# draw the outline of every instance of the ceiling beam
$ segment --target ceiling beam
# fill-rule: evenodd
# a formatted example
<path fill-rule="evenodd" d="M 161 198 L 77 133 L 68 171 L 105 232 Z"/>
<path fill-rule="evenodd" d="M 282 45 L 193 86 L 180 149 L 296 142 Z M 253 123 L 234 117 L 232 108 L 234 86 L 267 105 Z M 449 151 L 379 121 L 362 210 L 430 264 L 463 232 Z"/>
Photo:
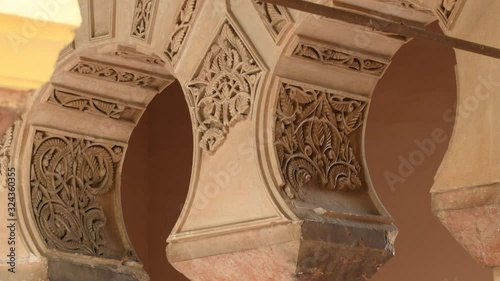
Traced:
<path fill-rule="evenodd" d="M 419 38 L 434 41 L 458 49 L 491 57 L 496 58 L 500 58 L 500 49 L 457 38 L 452 37 L 437 33 L 428 31 L 424 29 L 410 25 L 404 22 L 395 21 L 390 19 L 390 15 L 379 15 L 375 16 L 336 7 L 331 7 L 301 0 L 261 0 L 265 2 L 305 12 L 318 15 L 348 23 L 364 26 L 374 30 L 404 36 L 410 38 Z"/>

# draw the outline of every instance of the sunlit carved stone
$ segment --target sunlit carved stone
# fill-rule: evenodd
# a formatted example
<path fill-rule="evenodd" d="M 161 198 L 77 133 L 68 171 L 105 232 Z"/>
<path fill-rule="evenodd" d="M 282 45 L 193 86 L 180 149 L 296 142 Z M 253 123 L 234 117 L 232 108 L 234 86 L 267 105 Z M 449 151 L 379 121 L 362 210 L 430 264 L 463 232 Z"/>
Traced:
<path fill-rule="evenodd" d="M 195 115 L 198 133 L 200 137 L 199 144 L 203 150 L 214 153 L 222 143 L 231 126 L 235 125 L 239 121 L 246 119 L 250 112 L 253 97 L 259 84 L 263 68 L 255 58 L 229 21 L 225 21 L 222 25 L 216 39 L 205 56 L 199 69 L 188 85 L 189 97 L 195 107 Z"/>
<path fill-rule="evenodd" d="M 131 36 L 138 39 L 148 42 L 150 38 L 150 34 L 152 29 L 153 19 L 155 15 L 156 10 L 157 0 L 136 0 L 134 19 L 132 23 L 132 27 Z"/>
<path fill-rule="evenodd" d="M 171 82 L 166 79 L 157 77 L 155 77 L 146 73 L 142 73 L 135 70 L 124 69 L 119 67 L 106 65 L 89 61 L 81 61 L 70 70 L 71 73 L 87 76 L 98 79 L 106 80 L 112 82 L 138 87 L 147 88 L 158 91 L 162 89 Z"/>
<path fill-rule="evenodd" d="M 321 62 L 322 63 L 340 67 L 373 75 L 381 76 L 387 67 L 387 63 L 383 62 L 347 51 L 341 50 L 336 50 L 328 47 L 315 45 L 305 42 L 299 42 L 293 53 L 294 56 L 300 57 Z"/>
<path fill-rule="evenodd" d="M 88 112 L 99 115 L 103 115 L 111 118 L 118 119 L 122 119 L 122 113 L 134 110 L 124 104 L 120 104 L 109 101 L 105 101 L 101 99 L 82 96 L 77 94 L 62 90 L 54 89 L 54 90 L 48 100 L 48 103 L 59 105 L 67 108 L 84 112 Z"/>
<path fill-rule="evenodd" d="M 182 51 L 185 42 L 191 28 L 192 23 L 194 18 L 196 14 L 197 7 L 201 5 L 200 0 L 184 0 L 182 4 L 181 8 L 178 14 L 173 33 L 170 38 L 169 42 L 164 52 L 171 64 L 175 65 L 177 62 Z"/>
<path fill-rule="evenodd" d="M 19 170 L 20 236 L 26 244 L 24 259 L 34 258 L 48 272 L 32 275 L 30 281 L 42 279 L 71 281 L 149 280 L 128 239 L 119 204 L 121 166 L 129 137 L 151 99 L 176 77 L 184 88 L 193 121 L 196 144 L 191 187 L 183 212 L 169 239 L 167 255 L 170 262 L 191 280 L 202 281 L 272 280 L 277 281 L 367 280 L 394 255 L 394 243 L 397 233 L 391 217 L 379 201 L 370 180 L 364 153 L 363 133 L 372 92 L 394 54 L 409 38 L 367 29 L 254 0 L 175 0 L 169 1 L 147 0 L 115 1 L 81 0 L 84 27 L 78 30 L 76 39 L 63 50 L 51 83 L 30 97 L 30 106 L 23 116 L 23 123 L 11 139 L 8 133 L 0 150 L 0 167 L 4 169 L 9 155 Z M 485 265 L 498 267 L 497 254 L 489 245 L 496 245 L 497 191 L 495 184 L 472 191 L 438 190 L 433 194 L 434 211 L 472 255 Z M 495 177 L 484 179 L 477 175 L 497 175 L 495 137 L 494 115 L 497 102 L 487 101 L 490 109 L 477 111 L 483 115 L 470 125 L 462 144 L 458 156 L 485 148 L 479 159 L 491 159 L 437 179 L 441 184 L 445 179 L 481 178 L 481 183 L 498 182 Z M 423 28 L 437 17 L 428 14 L 427 7 L 438 8 L 442 23 L 456 31 L 474 26 L 460 26 L 457 16 L 465 1 L 445 1 L 433 6 L 425 1 L 390 0 L 364 1 L 343 8 L 363 13 L 380 12 Z M 457 70 L 477 71 L 478 59 L 459 57 Z M 461 94 L 475 92 L 467 82 L 478 73 L 460 73 Z M 46 58 L 29 51 L 23 61 L 32 67 Z M 443 172 L 455 169 L 467 161 L 452 157 L 454 165 L 442 165 Z M 482 21 L 470 10 L 463 14 L 464 23 Z M 492 46 L 499 29 L 494 26 L 486 29 Z M 492 137 L 485 140 L 466 142 L 481 137 L 476 128 L 482 128 Z M 73 40 L 65 27 L 64 38 L 64 45 Z M 476 185 L 447 183 L 446 187 L 467 187 Z M 42 35 L 53 36 L 55 28 Z M 488 60 L 482 66 L 496 64 Z M 15 149 L 8 150 L 9 140 Z M 481 229 L 473 224 L 482 221 Z M 477 34 L 473 29 L 464 34 Z"/>
<path fill-rule="evenodd" d="M 112 146 L 101 144 L 82 138 L 69 137 L 41 131 L 36 131 L 34 136 L 31 175 L 31 202 L 38 228 L 48 247 L 67 252 L 72 252 L 98 256 L 110 256 L 103 230 L 106 226 L 107 219 L 98 198 L 116 186 L 117 166 L 122 159 L 123 148 L 119 146 Z"/>
<path fill-rule="evenodd" d="M 257 0 L 251 0 L 254 4 L 264 24 L 275 41 L 278 41 L 283 34 L 290 26 L 293 22 L 286 8 L 276 5 Z"/>
<path fill-rule="evenodd" d="M 357 159 L 359 155 L 359 148 L 351 146 L 351 139 L 357 142 L 361 137 L 359 128 L 362 124 L 364 119 L 364 110 L 367 105 L 366 101 L 359 101 L 328 90 L 320 90 L 287 83 L 281 83 L 276 112 L 275 143 L 283 175 L 287 181 L 286 192 L 291 198 L 295 197 L 308 182 L 330 190 L 354 190 L 362 188 L 361 175 L 361 167 Z"/>

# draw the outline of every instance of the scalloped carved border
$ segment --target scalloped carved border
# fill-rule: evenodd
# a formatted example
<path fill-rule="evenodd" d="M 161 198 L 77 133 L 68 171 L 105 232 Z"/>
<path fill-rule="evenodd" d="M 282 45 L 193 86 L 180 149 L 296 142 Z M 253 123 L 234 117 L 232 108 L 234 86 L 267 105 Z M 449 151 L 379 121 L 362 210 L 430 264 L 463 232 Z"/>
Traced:
<path fill-rule="evenodd" d="M 103 64 L 85 60 L 79 62 L 68 71 L 71 73 L 108 81 L 130 86 L 132 86 L 150 89 L 157 91 L 163 90 L 171 81 L 171 80 L 160 78 L 147 73 L 143 73 L 136 71 L 120 67 Z"/>
<path fill-rule="evenodd" d="M 164 53 L 169 61 L 172 65 L 176 65 L 182 52 L 186 39 L 188 36 L 192 25 L 195 18 L 197 14 L 197 8 L 202 4 L 200 0 L 185 0 L 182 4 L 179 12 L 176 19 L 174 30 L 171 36 L 168 44 L 164 51 Z"/>
<path fill-rule="evenodd" d="M 251 0 L 264 24 L 275 42 L 277 42 L 282 35 L 293 23 L 293 21 L 286 8 L 278 5 L 267 3 L 257 0 Z"/>
<path fill-rule="evenodd" d="M 48 98 L 47 103 L 61 106 L 68 109 L 110 118 L 132 122 L 136 122 L 138 118 L 137 116 L 140 115 L 140 111 L 134 108 L 132 108 L 124 104 L 100 98 L 83 95 L 74 91 L 64 89 L 56 88 L 53 90 Z"/>
<path fill-rule="evenodd" d="M 338 48 L 324 46 L 304 41 L 299 41 L 293 51 L 292 56 L 320 62 L 320 63 L 339 67 L 353 71 L 359 72 L 381 77 L 387 68 L 389 63 L 377 59 L 362 55 L 356 54 L 352 52 Z"/>

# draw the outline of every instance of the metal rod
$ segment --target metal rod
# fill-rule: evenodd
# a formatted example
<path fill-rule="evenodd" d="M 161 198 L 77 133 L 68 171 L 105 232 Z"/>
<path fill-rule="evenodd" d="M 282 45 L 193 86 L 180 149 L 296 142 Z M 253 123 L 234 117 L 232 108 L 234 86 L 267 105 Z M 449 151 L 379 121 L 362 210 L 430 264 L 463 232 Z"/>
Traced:
<path fill-rule="evenodd" d="M 331 7 L 309 2 L 302 0 L 261 0 L 265 2 L 305 12 L 314 14 L 349 23 L 365 26 L 382 32 L 395 34 L 412 38 L 420 38 L 430 40 L 462 50 L 487 56 L 495 58 L 500 58 L 500 49 L 476 43 L 469 41 L 448 36 L 432 32 L 417 27 L 405 25 L 404 23 L 394 21 L 383 18 L 355 12 L 335 7 Z"/>

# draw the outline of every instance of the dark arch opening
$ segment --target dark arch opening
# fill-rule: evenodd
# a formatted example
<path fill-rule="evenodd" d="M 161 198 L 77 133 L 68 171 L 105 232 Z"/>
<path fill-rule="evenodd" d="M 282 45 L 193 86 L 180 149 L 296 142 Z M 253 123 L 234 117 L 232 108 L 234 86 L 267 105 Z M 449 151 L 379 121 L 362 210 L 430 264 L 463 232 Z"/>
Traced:
<path fill-rule="evenodd" d="M 166 240 L 178 218 L 187 195 L 190 181 L 193 149 L 191 121 L 187 104 L 180 84 L 176 81 L 155 97 L 148 107 L 134 131 L 131 137 L 123 169 L 122 180 L 122 203 L 125 222 L 130 239 L 136 251 L 152 281 L 169 280 L 188 280 L 168 263 L 165 252 Z"/>
<path fill-rule="evenodd" d="M 430 190 L 434 177 L 447 149 L 452 133 L 457 95 L 456 79 L 454 68 L 456 61 L 453 49 L 428 41 L 415 39 L 402 47 L 394 57 L 389 68 L 375 89 L 368 119 L 366 134 L 366 155 L 371 177 L 380 199 L 393 217 L 400 232 L 396 242 L 396 255 L 372 280 L 376 281 L 397 280 L 415 281 L 428 280 L 470 280 L 487 281 L 491 279 L 490 271 L 483 269 L 453 240 L 448 232 L 432 214 L 430 205 L 431 201 Z M 435 22 L 429 28 L 435 32 L 442 32 Z"/>

